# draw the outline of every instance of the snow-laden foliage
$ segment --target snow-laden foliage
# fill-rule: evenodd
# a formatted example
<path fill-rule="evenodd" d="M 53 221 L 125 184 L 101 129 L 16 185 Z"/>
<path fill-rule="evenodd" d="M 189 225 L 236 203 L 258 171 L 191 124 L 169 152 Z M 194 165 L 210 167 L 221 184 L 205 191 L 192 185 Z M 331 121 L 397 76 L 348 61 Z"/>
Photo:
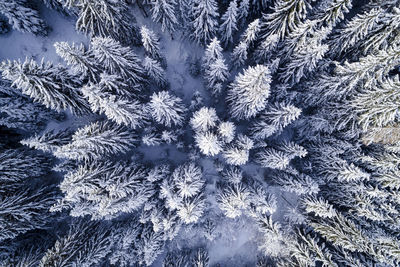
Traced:
<path fill-rule="evenodd" d="M 156 60 L 149 57 L 145 57 L 143 61 L 143 66 L 149 78 L 155 82 L 156 84 L 162 88 L 166 87 L 167 83 L 166 79 L 166 75 L 165 71 L 162 67 L 160 62 Z"/>
<path fill-rule="evenodd" d="M 226 46 L 231 43 L 233 42 L 233 35 L 237 29 L 237 15 L 238 11 L 237 2 L 236 0 L 232 1 L 231 1 L 227 10 L 222 16 L 221 18 L 222 22 L 219 28 L 220 33 L 222 37 L 221 40 L 225 45 Z"/>
<path fill-rule="evenodd" d="M 105 219 L 110 219 L 116 216 L 120 213 L 127 213 L 138 209 L 152 196 L 153 192 L 151 185 L 146 181 L 147 169 L 132 163 L 122 162 L 116 164 L 109 162 L 102 163 L 96 162 L 80 165 L 77 170 L 68 173 L 63 181 L 60 185 L 60 189 L 66 195 L 51 209 L 54 211 L 65 209 L 70 209 L 71 216 L 78 217 L 89 215 L 94 219 L 104 218 Z"/>
<path fill-rule="evenodd" d="M 87 266 L 96 265 L 102 262 L 103 258 L 111 251 L 113 236 L 111 235 L 109 230 L 100 223 L 83 221 L 85 220 L 75 221 L 74 223 L 66 235 L 57 240 L 53 246 L 47 250 L 43 257 L 42 257 L 38 266 L 42 267 L 49 266 L 74 266 L 78 265 L 83 266 Z"/>
<path fill-rule="evenodd" d="M 91 49 L 92 49 L 94 58 L 96 59 L 99 65 L 103 68 L 110 74 L 121 75 L 125 80 L 134 84 L 139 84 L 145 82 L 143 77 L 144 73 L 140 60 L 137 56 L 129 47 L 121 45 L 118 41 L 108 37 L 101 38 L 97 37 L 91 40 Z"/>
<path fill-rule="evenodd" d="M 203 214 L 205 207 L 205 202 L 203 192 L 204 181 L 202 178 L 202 172 L 200 168 L 193 163 L 186 163 L 188 164 L 181 165 L 176 168 L 168 179 L 163 180 L 161 185 L 160 198 L 165 199 L 166 207 L 172 211 L 176 211 L 180 219 L 187 224 L 197 222 Z"/>
<path fill-rule="evenodd" d="M 55 203 L 56 197 L 53 186 L 37 185 L 32 185 L 31 182 L 41 178 L 49 173 L 49 165 L 48 158 L 42 157 L 24 149 L 3 149 L 0 153 L 0 225 L 0 242 L 12 239 L 31 230 L 45 228 L 47 224 L 51 219 L 51 215 L 48 211 L 51 205 Z"/>
<path fill-rule="evenodd" d="M 108 155 L 113 155 L 126 152 L 133 146 L 135 146 L 136 140 L 135 134 L 129 129 L 123 126 L 118 126 L 105 120 L 104 122 L 96 122 L 88 125 L 76 131 L 73 135 L 70 143 L 60 146 L 54 152 L 55 157 L 79 160 L 96 160 Z"/>
<path fill-rule="evenodd" d="M 45 22 L 41 19 L 37 10 L 33 9 L 27 5 L 26 1 L 20 0 L 13 1 L 5 0 L 0 0 L 0 14 L 7 18 L 7 22 L 11 25 L 13 29 L 17 30 L 23 33 L 30 33 L 42 35 L 46 35 L 48 30 Z"/>
<path fill-rule="evenodd" d="M 143 126 L 146 121 L 146 117 L 148 117 L 148 111 L 146 105 L 135 99 L 130 99 L 125 96 L 116 95 L 115 93 L 108 91 L 103 80 L 98 84 L 91 84 L 84 86 L 81 90 L 83 95 L 87 98 L 93 112 L 98 112 L 103 113 L 111 120 L 118 124 L 122 124 L 130 127 L 134 129 Z"/>
<path fill-rule="evenodd" d="M 156 22 L 157 22 L 161 23 L 161 27 L 162 31 L 166 30 L 170 32 L 174 32 L 178 22 L 176 17 L 175 15 L 175 11 L 176 1 L 174 0 L 152 0 L 151 3 L 152 19 Z M 143 33 L 142 31 L 142 35 L 143 37 Z"/>
<path fill-rule="evenodd" d="M 155 121 L 168 127 L 175 126 L 179 126 L 183 124 L 184 116 L 186 109 L 181 99 L 177 97 L 171 95 L 166 91 L 161 91 L 152 95 L 149 105 L 150 110 L 151 114 Z"/>
<path fill-rule="evenodd" d="M 0 1 L 0 266 L 275 266 L 281 267 L 314 266 L 399 266 L 400 262 L 400 193 L 400 162 L 399 81 L 400 47 L 399 41 L 400 9 L 397 0 L 178 0 L 76 0 Z M 72 28 L 85 35 L 74 35 Z"/>
<path fill-rule="evenodd" d="M 31 97 L 34 101 L 39 102 L 49 108 L 59 111 L 68 109 L 75 114 L 79 115 L 88 113 L 88 105 L 87 103 L 78 92 L 78 88 L 81 82 L 79 78 L 69 73 L 67 69 L 60 65 L 55 66 L 50 62 L 44 62 L 43 58 L 40 64 L 32 59 L 27 59 L 23 62 L 19 61 L 4 61 L 0 66 L 0 70 L 4 78 L 12 82 L 12 86 L 17 88 L 22 91 L 22 93 Z"/>
<path fill-rule="evenodd" d="M 193 31 L 191 34 L 191 36 L 196 42 L 205 46 L 216 34 L 218 29 L 218 23 L 217 19 L 219 15 L 217 7 L 217 4 L 215 0 L 194 0 L 192 4 L 191 24 L 191 28 Z"/>
<path fill-rule="evenodd" d="M 97 36 L 105 37 L 110 36 L 125 43 L 139 43 L 137 30 L 135 23 L 135 18 L 130 14 L 128 5 L 124 2 L 118 2 L 111 0 L 63 0 L 62 2 L 66 8 L 75 10 L 76 8 L 78 11 L 78 17 L 76 23 L 76 30 L 92 37 Z"/>
<path fill-rule="evenodd" d="M 78 45 L 74 44 L 70 45 L 66 42 L 58 42 L 54 44 L 56 52 L 67 64 L 67 65 L 71 66 L 71 70 L 78 75 L 87 76 L 94 81 L 97 79 L 100 69 L 96 62 L 95 63 L 94 57 L 90 50 L 88 52 L 85 48 L 83 44 Z"/>
<path fill-rule="evenodd" d="M 234 118 L 241 119 L 249 119 L 253 117 L 266 107 L 267 100 L 270 94 L 270 90 L 271 76 L 268 67 L 260 65 L 248 68 L 242 73 L 238 74 L 235 78 L 234 82 L 230 84 L 227 96 L 227 100 L 229 104 L 231 114 Z"/>
<path fill-rule="evenodd" d="M 63 119 L 64 115 L 48 109 L 41 104 L 32 102 L 26 97 L 20 94 L 8 85 L 4 84 L 3 86 L 0 81 L 0 125 L 3 125 L 11 129 L 19 129 L 28 132 L 37 132 L 44 129 L 49 120 L 54 120 L 58 121 Z"/>
<path fill-rule="evenodd" d="M 143 45 L 144 48 L 149 55 L 154 58 L 157 59 L 161 58 L 160 49 L 160 44 L 159 39 L 156 34 L 145 26 L 142 26 L 140 31 L 141 35 L 142 38 L 141 38 Z"/>
<path fill-rule="evenodd" d="M 214 108 L 212 108 L 202 107 L 202 108 L 194 113 L 192 118 L 190 119 L 190 123 L 193 129 L 200 132 L 204 132 L 213 127 L 216 126 L 217 121 L 218 117 Z"/>

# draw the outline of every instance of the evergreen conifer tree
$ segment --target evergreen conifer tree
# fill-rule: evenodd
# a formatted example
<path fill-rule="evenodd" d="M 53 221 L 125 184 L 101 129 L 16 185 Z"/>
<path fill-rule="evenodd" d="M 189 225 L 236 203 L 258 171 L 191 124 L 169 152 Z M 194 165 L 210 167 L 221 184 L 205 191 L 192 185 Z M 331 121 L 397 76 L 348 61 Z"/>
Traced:
<path fill-rule="evenodd" d="M 139 102 L 138 100 L 114 94 L 107 91 L 102 84 L 90 84 L 83 87 L 81 91 L 82 91 L 83 95 L 87 98 L 93 112 L 97 112 L 104 113 L 107 117 L 109 119 L 119 124 L 125 125 L 134 129 L 141 127 L 146 123 L 146 119 L 148 115 L 146 105 Z"/>
<path fill-rule="evenodd" d="M 54 153 L 55 157 L 79 160 L 100 159 L 109 155 L 113 155 L 127 152 L 131 147 L 135 145 L 136 138 L 132 131 L 123 126 L 117 126 L 113 123 L 105 121 L 103 122 L 96 122 L 88 125 L 76 131 L 72 137 L 72 142 L 58 148 Z"/>
<path fill-rule="evenodd" d="M 191 36 L 196 42 L 205 46 L 216 34 L 218 24 L 217 19 L 219 15 L 217 3 L 213 0 L 195 0 L 192 9 L 193 18 L 191 24 L 192 22 L 193 33 L 191 33 Z"/>
<path fill-rule="evenodd" d="M 71 216 L 78 217 L 89 215 L 94 219 L 111 219 L 122 213 L 128 213 L 141 208 L 144 204 L 154 193 L 151 185 L 147 182 L 146 178 L 148 170 L 141 166 L 127 162 L 111 163 L 113 162 L 93 162 L 80 165 L 77 170 L 67 174 L 60 186 L 61 191 L 65 194 L 64 198 L 51 209 L 54 211 L 69 208 Z"/>
<path fill-rule="evenodd" d="M 4 15 L 8 19 L 8 23 L 12 26 L 12 28 L 19 31 L 23 33 L 30 33 L 42 35 L 47 35 L 47 27 L 44 22 L 40 17 L 37 11 L 27 6 L 24 0 L 16 0 L 12 1 L 4 0 L 0 0 L 0 14 Z"/>
<path fill-rule="evenodd" d="M 4 78 L 12 82 L 12 86 L 13 86 L 21 90 L 23 94 L 27 95 L 35 101 L 42 103 L 47 107 L 58 111 L 70 109 L 75 114 L 79 115 L 88 113 L 88 106 L 86 102 L 82 97 L 77 90 L 81 83 L 81 81 L 75 76 L 70 74 L 67 69 L 59 65 L 55 66 L 49 62 L 46 63 L 42 60 L 39 64 L 32 59 L 27 59 L 23 62 L 19 61 L 9 61 L 1 63 L 0 68 Z"/>
<path fill-rule="evenodd" d="M 153 0 L 151 1 L 152 9 L 152 19 L 156 22 L 157 22 L 161 23 L 161 27 L 162 31 L 168 31 L 172 34 L 175 30 L 175 26 L 176 27 L 178 23 L 177 18 L 175 14 L 176 2 L 175 0 Z"/>
<path fill-rule="evenodd" d="M 130 15 L 128 7 L 125 1 L 119 2 L 111 0 L 64 0 L 64 7 L 71 9 L 78 8 L 78 18 L 76 22 L 76 29 L 91 37 L 97 36 L 104 37 L 110 36 L 112 38 L 128 44 L 132 43 L 135 44 L 141 44 L 138 35 L 138 31 L 135 26 L 135 18 Z"/>
<path fill-rule="evenodd" d="M 161 91 L 152 95 L 149 105 L 150 110 L 151 114 L 155 120 L 159 123 L 164 125 L 168 127 L 175 126 L 181 126 L 184 120 L 184 116 L 186 109 L 181 99 L 177 97 L 171 95 L 166 91 Z"/>
<path fill-rule="evenodd" d="M 222 49 L 219 42 L 217 38 L 213 38 L 213 39 L 207 47 L 203 59 L 203 67 L 205 72 L 205 76 L 207 87 L 214 94 L 220 93 L 221 88 L 222 84 L 227 80 L 229 74 L 227 64 L 226 66 L 225 60 L 222 54 Z"/>
<path fill-rule="evenodd" d="M 238 11 L 237 2 L 238 1 L 234 0 L 232 2 L 231 0 L 227 10 L 222 16 L 222 22 L 219 28 L 219 30 L 221 37 L 221 41 L 224 43 L 225 47 L 226 47 L 233 42 L 233 36 L 235 32 L 238 28 L 237 27 L 237 20 L 238 14 L 237 16 Z"/>
<path fill-rule="evenodd" d="M 145 57 L 143 61 L 143 66 L 146 72 L 150 79 L 152 79 L 156 84 L 162 88 L 166 87 L 167 83 L 166 78 L 166 73 L 164 69 L 162 67 L 160 62 L 149 57 Z"/>
<path fill-rule="evenodd" d="M 145 49 L 148 54 L 154 59 L 160 60 L 161 59 L 159 38 L 157 36 L 153 31 L 149 29 L 145 26 L 142 26 L 141 29 L 142 42 Z"/>
<path fill-rule="evenodd" d="M 232 116 L 238 119 L 249 119 L 253 117 L 266 107 L 266 101 L 269 97 L 270 91 L 271 76 L 268 67 L 260 65 L 247 68 L 244 72 L 237 75 L 234 81 L 229 87 L 227 98 Z"/>
<path fill-rule="evenodd" d="M 144 83 L 144 72 L 140 60 L 130 48 L 122 45 L 121 43 L 108 37 L 103 38 L 99 37 L 96 37 L 91 40 L 91 48 L 93 52 L 95 58 L 99 65 L 103 67 L 107 72 L 109 74 L 114 74 L 120 76 L 126 80 L 134 85 L 140 85 Z"/>
<path fill-rule="evenodd" d="M 95 62 L 94 57 L 90 50 L 88 52 L 83 45 L 84 44 L 76 45 L 73 42 L 72 46 L 65 42 L 56 42 L 54 46 L 58 55 L 63 58 L 66 63 L 70 66 L 72 71 L 76 74 L 84 77 L 88 77 L 92 81 L 96 81 L 98 78 L 98 74 L 100 70 L 100 66 Z"/>

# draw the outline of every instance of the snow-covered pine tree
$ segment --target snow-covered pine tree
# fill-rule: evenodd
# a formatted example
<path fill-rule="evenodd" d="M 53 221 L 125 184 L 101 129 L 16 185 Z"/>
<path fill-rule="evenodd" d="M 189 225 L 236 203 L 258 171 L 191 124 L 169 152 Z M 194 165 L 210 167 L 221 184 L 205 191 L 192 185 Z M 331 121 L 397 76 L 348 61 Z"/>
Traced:
<path fill-rule="evenodd" d="M 233 166 L 228 166 L 220 173 L 221 177 L 228 183 L 233 184 L 238 184 L 242 182 L 243 178 L 243 171 L 239 168 L 241 167 Z"/>
<path fill-rule="evenodd" d="M 90 222 L 82 220 L 78 221 L 72 221 L 71 226 L 67 234 L 56 241 L 54 245 L 47 250 L 40 261 L 39 267 L 58 266 L 93 266 L 100 265 L 104 262 L 104 258 L 111 252 L 113 236 L 111 235 L 109 230 L 99 222 Z"/>
<path fill-rule="evenodd" d="M 328 45 L 323 42 L 331 32 L 334 25 L 342 19 L 344 18 L 344 13 L 347 13 L 351 7 L 351 1 L 347 0 L 338 0 L 334 1 L 321 3 L 317 11 L 312 20 L 305 20 L 299 23 L 295 29 L 290 33 L 283 47 L 285 48 L 280 51 L 282 70 L 281 68 L 280 79 L 285 83 L 293 84 L 299 82 L 302 77 L 311 73 L 317 67 L 317 63 L 321 60 L 328 51 Z"/>
<path fill-rule="evenodd" d="M 217 59 L 222 59 L 224 58 L 222 52 L 223 50 L 220 44 L 220 41 L 216 38 L 218 37 L 214 37 L 207 46 L 205 50 L 205 53 L 202 59 L 202 64 L 203 70 L 205 70 Z"/>
<path fill-rule="evenodd" d="M 319 6 L 318 5 L 319 12 L 318 10 L 316 16 L 315 14 L 316 19 L 324 23 L 329 26 L 335 26 L 339 21 L 344 19 L 344 14 L 349 12 L 352 7 L 352 0 L 332 0 L 334 1 L 324 2 Z"/>
<path fill-rule="evenodd" d="M 282 225 L 279 223 L 272 220 L 271 216 L 260 216 L 257 220 L 257 224 L 260 231 L 262 235 L 262 239 L 261 243 L 258 247 L 262 252 L 265 256 L 276 258 L 280 257 L 284 258 L 289 256 L 288 245 L 292 242 L 289 238 L 287 234 L 282 230 Z"/>
<path fill-rule="evenodd" d="M 38 266 L 39 263 L 42 255 L 41 256 L 41 251 L 40 247 L 34 245 L 34 246 L 29 249 L 30 250 L 24 249 L 19 249 L 10 253 L 5 254 L 4 252 L 3 254 L 3 258 L 0 262 L 2 266 Z M 8 255 L 6 256 L 4 258 L 4 255 Z"/>
<path fill-rule="evenodd" d="M 87 98 L 93 112 L 97 112 L 104 113 L 107 117 L 109 119 L 117 123 L 118 124 L 122 124 L 132 128 L 133 129 L 139 128 L 145 125 L 147 121 L 148 113 L 147 106 L 139 101 L 135 99 L 117 95 L 104 90 L 103 84 L 89 84 L 84 86 L 81 90 L 83 95 Z"/>
<path fill-rule="evenodd" d="M 51 222 L 51 215 L 48 211 L 51 206 L 55 203 L 56 197 L 53 192 L 50 191 L 55 189 L 50 186 L 50 187 L 35 189 L 30 188 L 27 186 L 21 186 L 12 190 L 8 189 L 6 193 L 0 192 L 0 206 L 1 210 L 0 217 L 0 241 L 16 238 L 19 235 L 35 229 L 45 228 L 47 224 Z M 37 169 L 39 165 L 35 165 L 26 170 Z"/>
<path fill-rule="evenodd" d="M 76 24 L 76 29 L 91 37 L 97 36 L 106 37 L 110 36 L 112 38 L 127 44 L 140 44 L 140 40 L 138 30 L 135 25 L 137 20 L 130 14 L 129 9 L 125 1 L 103 0 L 63 0 L 65 7 L 71 9 L 77 8 L 79 10 L 78 18 Z"/>
<path fill-rule="evenodd" d="M 235 140 L 230 144 L 229 144 L 225 147 L 223 152 L 223 156 L 227 163 L 231 165 L 243 165 L 247 163 L 249 159 L 249 154 L 250 150 L 254 147 L 254 144 L 252 140 L 248 137 L 244 135 L 240 134 L 239 133 L 236 140 Z"/>
<path fill-rule="evenodd" d="M 317 194 L 319 191 L 319 186 L 316 180 L 308 175 L 302 173 L 298 173 L 284 172 L 280 171 L 276 176 L 275 174 L 273 179 L 277 184 L 281 186 L 283 190 L 294 193 L 298 195 L 308 195 Z"/>
<path fill-rule="evenodd" d="M 0 152 L 0 169 L 1 173 L 0 177 L 1 187 L 7 187 L 7 182 L 10 185 L 23 183 L 29 179 L 33 179 L 36 177 L 41 177 L 45 175 L 48 171 L 50 164 L 47 158 L 42 156 L 36 155 L 28 150 L 22 149 L 2 149 Z M 0 193 L 3 194 L 3 189 L 0 189 Z"/>
<path fill-rule="evenodd" d="M 276 34 L 272 34 L 260 43 L 256 49 L 254 53 L 254 60 L 258 63 L 267 63 L 271 66 L 271 71 L 274 72 L 274 68 L 272 68 L 273 65 L 271 60 L 273 57 L 273 52 L 277 49 L 279 42 L 279 36 Z"/>
<path fill-rule="evenodd" d="M 261 113 L 260 117 L 255 120 L 250 127 L 251 136 L 258 140 L 262 140 L 279 133 L 287 126 L 294 121 L 299 118 L 302 110 L 290 104 L 279 102 L 274 104 L 269 105 L 266 110 Z"/>
<path fill-rule="evenodd" d="M 229 104 L 230 112 L 235 119 L 249 119 L 253 117 L 266 107 L 268 96 L 269 98 L 271 78 L 268 67 L 261 65 L 257 65 L 254 67 L 249 67 L 242 73 L 238 74 L 235 78 L 234 82 L 230 85 L 227 96 L 227 100 Z"/>
<path fill-rule="evenodd" d="M 218 134 L 222 140 L 223 142 L 228 143 L 232 142 L 235 136 L 235 133 L 236 127 L 234 123 L 228 121 L 226 122 L 221 122 L 218 126 L 218 131 L 217 129 Z"/>
<path fill-rule="evenodd" d="M 208 267 L 209 265 L 209 258 L 207 250 L 203 249 L 204 248 L 199 248 L 195 253 L 191 261 L 193 267 Z"/>
<path fill-rule="evenodd" d="M 143 225 L 134 217 L 132 218 L 115 224 L 112 230 L 112 235 L 114 239 L 112 251 L 108 259 L 110 263 L 117 266 L 121 266 L 126 267 L 135 264 L 137 259 L 136 244 L 137 243 L 141 233 L 143 230 Z"/>
<path fill-rule="evenodd" d="M 15 92 L 10 91 L 10 94 L 6 93 L 2 93 L 2 85 L 0 80 L 0 125 L 3 125 L 11 129 L 17 129 L 28 132 L 38 132 L 44 129 L 47 123 L 50 119 L 62 121 L 63 115 L 61 114 L 46 108 L 43 105 L 33 102 L 28 98 Z M 15 90 L 10 88 L 6 90 Z M 8 85 L 3 85 L 8 88 Z"/>
<path fill-rule="evenodd" d="M 222 151 L 222 143 L 219 139 L 217 135 L 210 131 L 206 132 L 198 132 L 195 136 L 195 143 L 202 153 L 208 156 L 214 156 L 218 154 L 218 153 Z"/>
<path fill-rule="evenodd" d="M 182 221 L 187 224 L 197 222 L 204 213 L 205 205 L 205 201 L 203 195 L 204 180 L 202 178 L 202 170 L 192 162 L 190 162 L 177 167 L 169 178 L 163 180 L 160 192 L 160 198 L 165 199 L 167 208 L 172 211 L 176 210 L 177 213 Z"/>
<path fill-rule="evenodd" d="M 260 21 L 261 20 L 257 19 L 248 25 L 248 26 L 246 30 L 242 35 L 241 37 L 241 41 L 236 45 L 232 52 L 232 61 L 235 67 L 238 68 L 244 65 L 248 58 L 248 51 L 253 45 L 257 38 L 260 31 Z M 267 52 L 264 48 L 263 50 L 264 53 Z"/>
<path fill-rule="evenodd" d="M 355 47 L 359 52 L 363 51 L 363 54 L 367 54 L 373 52 L 377 52 L 382 49 L 383 50 L 387 50 L 391 45 L 396 43 L 396 30 L 398 22 L 400 18 L 400 10 L 398 7 L 394 7 L 391 9 L 386 10 L 380 20 L 379 20 L 376 28 L 372 29 L 372 33 L 366 39 L 359 42 L 359 46 Z"/>
<path fill-rule="evenodd" d="M 327 245 L 309 231 L 304 233 L 304 230 L 297 230 L 295 233 L 295 237 L 289 245 L 289 247 L 291 258 L 284 258 L 279 261 L 277 266 L 281 267 L 288 266 L 301 266 L 314 265 L 316 261 L 322 262 L 322 264 L 326 266 L 336 267 L 340 266 L 335 262 L 333 255 L 325 246 Z M 351 264 L 349 265 L 355 266 L 359 266 Z"/>
<path fill-rule="evenodd" d="M 219 27 L 219 32 L 221 36 L 221 40 L 226 48 L 229 44 L 233 43 L 233 37 L 234 33 L 238 30 L 237 26 L 238 12 L 237 0 L 231 0 L 229 4 L 227 11 L 223 14 L 221 18 L 222 22 Z"/>
<path fill-rule="evenodd" d="M 76 217 L 81 217 L 89 214 L 93 219 L 111 219 L 123 213 L 129 213 L 141 208 L 144 204 L 154 193 L 153 188 L 146 178 L 149 170 L 142 166 L 128 162 L 123 162 L 113 163 L 108 161 L 102 162 L 95 162 L 85 163 L 76 170 L 67 174 L 59 186 L 65 196 L 61 201 L 52 207 L 53 212 L 64 209 L 70 209 L 70 215 Z"/>
<path fill-rule="evenodd" d="M 46 184 L 42 177 L 48 175 L 50 163 L 49 159 L 24 149 L 0 149 L 0 242 L 7 240 L 11 240 L 19 235 L 35 229 L 42 229 L 53 220 L 48 210 L 56 201 L 55 188 L 50 185 Z M 34 184 L 41 184 L 40 188 Z"/>
<path fill-rule="evenodd" d="M 248 58 L 248 46 L 246 42 L 242 41 L 238 43 L 233 50 L 231 55 L 232 57 L 232 62 L 235 68 L 238 69 L 244 65 Z"/>
<path fill-rule="evenodd" d="M 154 59 L 147 56 L 146 56 L 143 61 L 143 66 L 147 75 L 149 76 L 149 78 L 153 80 L 156 84 L 162 88 L 165 88 L 167 84 L 166 76 L 166 72 L 165 71 L 162 67 L 160 62 Z"/>
<path fill-rule="evenodd" d="M 277 34 L 279 39 L 283 39 L 291 32 L 296 29 L 297 25 L 303 21 L 307 15 L 307 11 L 311 8 L 309 0 L 276 0 L 273 8 L 273 12 L 264 14 L 261 25 L 262 37 L 264 40 L 274 34 Z"/>
<path fill-rule="evenodd" d="M 249 14 L 250 8 L 250 0 L 242 0 L 241 2 L 240 0 L 238 11 L 238 16 L 237 20 L 239 25 L 244 25 L 246 21 Z"/>
<path fill-rule="evenodd" d="M 161 23 L 161 27 L 162 31 L 167 31 L 171 33 L 172 34 L 175 30 L 176 25 L 177 26 L 178 22 L 177 18 L 175 14 L 176 4 L 176 0 L 152 0 L 151 3 L 152 9 L 151 7 L 153 21 L 158 22 L 156 23 Z"/>
<path fill-rule="evenodd" d="M 260 19 L 256 19 L 250 23 L 247 27 L 244 33 L 242 34 L 241 39 L 243 41 L 246 43 L 249 48 L 257 39 L 258 35 L 260 31 Z"/>
<path fill-rule="evenodd" d="M 150 57 L 151 56 L 154 59 L 159 60 L 161 59 L 160 46 L 159 39 L 157 35 L 151 30 L 145 26 L 143 25 L 141 28 L 141 34 L 143 46 L 146 51 Z"/>
<path fill-rule="evenodd" d="M 184 116 L 187 110 L 183 103 L 183 101 L 179 98 L 170 94 L 166 91 L 161 91 L 152 95 L 149 104 L 150 111 L 152 116 L 155 121 L 168 127 L 175 126 L 181 126 L 184 121 Z"/>
<path fill-rule="evenodd" d="M 158 232 L 154 232 L 150 225 L 146 225 L 140 234 L 140 238 L 137 241 L 135 251 L 137 255 L 136 262 L 140 265 L 145 266 L 151 266 L 156 259 L 158 255 L 162 252 L 165 243 L 163 239 L 163 233 Z"/>
<path fill-rule="evenodd" d="M 157 146 L 161 144 L 163 140 L 162 140 L 160 135 L 156 130 L 152 131 L 150 131 L 154 129 L 147 131 L 147 128 L 141 137 L 141 140 L 144 145 L 151 146 Z"/>
<path fill-rule="evenodd" d="M 282 170 L 286 169 L 289 165 L 290 161 L 290 155 L 289 155 L 282 151 L 279 151 L 273 148 L 264 148 L 264 149 L 256 154 L 256 162 L 260 164 L 262 167 L 267 168 Z"/>
<path fill-rule="evenodd" d="M 100 66 L 96 62 L 93 55 L 90 50 L 88 52 L 85 48 L 83 44 L 77 45 L 74 43 L 71 45 L 65 42 L 56 42 L 54 45 L 56 52 L 67 64 L 75 74 L 83 78 L 88 77 L 90 81 L 98 81 L 98 74 L 100 71 Z"/>
<path fill-rule="evenodd" d="M 135 98 L 141 99 L 143 96 L 137 93 L 141 91 L 140 85 L 131 85 L 128 81 L 124 80 L 121 76 L 115 74 L 109 74 L 105 72 L 104 72 L 99 75 L 99 81 L 95 83 L 97 84 L 102 91 L 112 94 L 129 98 Z"/>
<path fill-rule="evenodd" d="M 250 205 L 249 201 L 250 193 L 248 189 L 241 183 L 236 184 L 232 184 L 227 186 L 217 195 L 217 199 L 219 207 L 224 213 L 228 218 L 235 218 L 241 216 L 246 210 Z"/>
<path fill-rule="evenodd" d="M 359 87 L 370 88 L 377 86 L 378 81 L 383 79 L 391 71 L 395 68 L 400 60 L 400 47 L 394 44 L 394 45 L 385 50 L 379 50 L 377 52 L 361 58 L 357 61 L 350 63 L 346 61 L 341 65 L 337 63 L 333 74 L 322 74 L 319 79 L 316 79 L 311 88 L 312 92 L 310 96 L 314 95 L 314 96 L 318 95 L 318 99 L 313 98 L 314 103 L 318 103 L 325 102 L 329 99 L 342 100 L 347 97 L 352 96 L 357 91 Z"/>
<path fill-rule="evenodd" d="M 262 216 L 268 215 L 272 215 L 276 211 L 277 207 L 277 200 L 274 194 L 271 194 L 267 192 L 265 187 L 261 184 L 255 180 L 251 182 L 249 187 L 250 195 L 250 201 L 249 214 L 254 218 L 258 218 Z"/>
<path fill-rule="evenodd" d="M 216 35 L 218 27 L 218 23 L 217 19 L 219 15 L 218 8 L 217 4 L 215 0 L 194 0 L 192 7 L 192 19 L 191 24 L 193 31 L 191 34 L 192 39 L 193 39 L 198 43 L 206 46 L 209 41 Z"/>
<path fill-rule="evenodd" d="M 372 88 L 367 88 L 362 92 L 355 96 L 351 103 L 357 113 L 359 118 L 358 122 L 364 132 L 371 128 L 382 128 L 391 125 L 397 121 L 398 104 L 400 99 L 399 91 L 400 87 L 399 76 L 395 76 L 392 78 L 385 78 L 378 82 L 377 86 Z"/>
<path fill-rule="evenodd" d="M 71 140 L 71 131 L 67 129 L 57 130 L 59 131 L 53 130 L 47 131 L 39 135 L 35 135 L 25 139 L 21 140 L 21 144 L 25 145 L 31 148 L 37 149 L 47 153 L 52 153 L 57 150 L 60 146 L 68 144 Z"/>
<path fill-rule="evenodd" d="M 101 66 L 110 74 L 120 75 L 123 78 L 134 85 L 140 85 L 145 82 L 144 75 L 143 66 L 142 68 L 140 60 L 137 56 L 129 47 L 121 45 L 118 41 L 108 37 L 103 38 L 101 37 L 96 37 L 91 40 L 91 47 L 94 56 L 97 61 L 97 63 Z"/>
<path fill-rule="evenodd" d="M 203 215 L 206 207 L 205 199 L 203 195 L 204 194 L 199 194 L 194 197 L 188 198 L 184 198 L 179 206 L 177 213 L 182 221 L 186 224 L 194 223 L 198 222 Z"/>
<path fill-rule="evenodd" d="M 191 16 L 193 1 L 189 0 L 178 0 L 178 11 L 179 9 L 178 16 L 178 23 L 181 24 L 180 27 L 184 32 L 186 34 L 188 34 L 188 32 L 191 26 L 190 24 L 191 22 Z"/>
<path fill-rule="evenodd" d="M 226 81 L 229 75 L 228 67 L 225 63 L 225 60 L 222 54 L 222 48 L 220 45 L 220 43 L 215 36 L 208 45 L 205 51 L 205 55 L 203 57 L 203 63 L 204 77 L 206 81 L 206 85 L 209 90 L 215 95 L 221 93 L 222 88 L 222 84 Z"/>
<path fill-rule="evenodd" d="M 4 78 L 12 82 L 12 86 L 13 86 L 21 90 L 23 94 L 27 95 L 35 101 L 43 104 L 47 107 L 59 111 L 70 109 L 72 113 L 79 115 L 86 114 L 90 111 L 87 103 L 82 97 L 77 90 L 82 82 L 77 77 L 69 73 L 67 69 L 59 65 L 55 66 L 51 63 L 42 61 L 38 63 L 32 59 L 27 59 L 23 62 L 19 61 L 5 61 L 0 64 L 0 70 Z"/>
<path fill-rule="evenodd" d="M 123 126 L 118 126 L 108 121 L 101 122 L 92 123 L 76 131 L 72 137 L 72 142 L 58 148 L 54 153 L 55 156 L 61 158 L 74 159 L 79 160 L 100 159 L 108 156 L 126 152 L 135 145 L 137 139 L 134 133 L 130 130 Z"/>
<path fill-rule="evenodd" d="M 328 241 L 333 243 L 337 247 L 352 252 L 358 252 L 366 254 L 368 258 L 376 262 L 392 265 L 399 260 L 397 253 L 395 251 L 400 246 L 387 235 L 382 234 L 380 238 L 373 239 L 370 235 L 366 234 L 355 222 L 347 218 L 341 213 L 334 209 L 332 205 L 327 202 L 323 199 L 315 199 L 309 198 L 303 203 L 308 213 L 315 213 L 314 221 L 310 223 L 314 230 L 315 231 Z"/>
<path fill-rule="evenodd" d="M 202 107 L 202 108 L 195 112 L 190 120 L 190 123 L 193 129 L 198 132 L 205 132 L 209 130 L 211 128 L 216 126 L 219 119 L 216 113 L 216 110 L 213 108 Z"/>
<path fill-rule="evenodd" d="M 329 53 L 338 56 L 352 47 L 358 42 L 366 37 L 376 26 L 384 12 L 385 11 L 379 8 L 374 8 L 357 15 L 347 22 L 344 27 L 336 30 L 335 33 L 329 41 L 330 51 Z"/>
<path fill-rule="evenodd" d="M 285 49 L 281 50 L 280 54 L 282 55 L 281 62 L 282 67 L 279 74 L 281 81 L 286 84 L 292 85 L 299 82 L 301 78 L 310 74 L 316 69 L 318 63 L 325 55 L 328 50 L 328 45 L 322 43 L 331 31 L 332 27 L 322 27 L 316 31 L 316 21 L 310 21 L 306 20 L 305 22 L 300 24 L 289 36 L 285 43 Z"/>
<path fill-rule="evenodd" d="M 30 33 L 42 35 L 47 35 L 47 27 L 44 22 L 40 17 L 37 11 L 27 6 L 25 0 L 15 0 L 11 1 L 7 0 L 0 0 L 0 14 L 4 15 L 8 19 L 8 23 L 12 26 L 12 28 L 23 33 Z"/>

